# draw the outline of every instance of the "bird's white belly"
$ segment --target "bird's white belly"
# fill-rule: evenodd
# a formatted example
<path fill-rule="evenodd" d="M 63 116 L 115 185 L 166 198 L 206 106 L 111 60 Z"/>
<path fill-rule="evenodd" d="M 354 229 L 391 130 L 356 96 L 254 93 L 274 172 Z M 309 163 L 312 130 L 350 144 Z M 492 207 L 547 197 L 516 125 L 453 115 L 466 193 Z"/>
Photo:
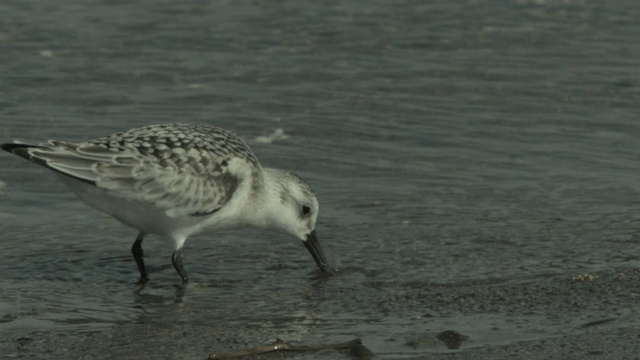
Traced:
<path fill-rule="evenodd" d="M 166 215 L 165 210 L 155 207 L 152 203 L 111 195 L 109 191 L 74 179 L 64 175 L 57 174 L 60 179 L 75 193 L 78 198 L 88 205 L 115 218 L 126 225 L 149 234 L 157 234 L 172 237 L 177 233 L 188 236 L 205 230 L 204 223 L 207 217 L 185 216 L 172 218 Z"/>

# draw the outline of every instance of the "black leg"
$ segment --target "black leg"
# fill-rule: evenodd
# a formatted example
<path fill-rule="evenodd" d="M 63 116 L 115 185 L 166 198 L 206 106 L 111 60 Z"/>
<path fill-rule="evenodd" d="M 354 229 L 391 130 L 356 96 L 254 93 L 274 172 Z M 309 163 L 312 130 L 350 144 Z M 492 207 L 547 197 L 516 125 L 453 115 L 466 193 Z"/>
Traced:
<path fill-rule="evenodd" d="M 180 248 L 175 250 L 172 256 L 172 262 L 174 266 L 174 267 L 181 277 L 183 281 L 183 283 L 187 283 L 189 281 L 188 276 L 185 270 L 184 269 L 181 256 L 182 252 L 182 248 Z"/>
<path fill-rule="evenodd" d="M 136 262 L 138 269 L 140 273 L 140 277 L 138 283 L 143 284 L 148 281 L 148 276 L 144 262 L 143 257 L 143 250 L 141 246 L 145 235 L 143 232 L 140 232 L 131 248 L 133 256 Z"/>

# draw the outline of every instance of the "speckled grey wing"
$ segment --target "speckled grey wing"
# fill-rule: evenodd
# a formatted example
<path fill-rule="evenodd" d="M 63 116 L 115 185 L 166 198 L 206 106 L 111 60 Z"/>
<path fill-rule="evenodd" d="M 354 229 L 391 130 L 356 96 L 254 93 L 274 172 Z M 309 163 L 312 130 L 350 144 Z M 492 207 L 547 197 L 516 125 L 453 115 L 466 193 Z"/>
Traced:
<path fill-rule="evenodd" d="M 226 158 L 199 148 L 184 149 L 180 147 L 172 148 L 165 146 L 154 147 L 154 154 L 142 152 L 139 147 L 125 146 L 115 149 L 92 143 L 78 145 L 59 141 L 52 141 L 29 150 L 30 160 L 76 179 L 107 190 L 114 196 L 152 203 L 159 208 L 164 209 L 169 217 L 208 215 L 215 212 L 227 203 L 237 187 L 239 179 L 228 172 Z"/>
<path fill-rule="evenodd" d="M 111 163 L 98 163 L 95 168 L 99 176 L 96 182 L 97 186 L 110 190 L 120 196 L 131 198 L 135 198 L 152 203 L 158 207 L 166 210 L 167 216 L 176 217 L 189 215 L 196 216 L 208 215 L 215 212 L 227 203 L 238 186 L 239 179 L 228 172 L 226 160 L 214 154 L 200 149 L 167 148 L 166 153 L 160 157 L 152 156 L 116 156 Z"/>
<path fill-rule="evenodd" d="M 36 145 L 20 144 L 3 144 L 2 148 L 14 154 L 55 171 L 72 177 L 80 181 L 94 185 L 97 175 L 93 169 L 93 165 L 97 162 L 110 160 L 109 154 L 104 155 L 97 152 L 93 154 L 82 154 L 77 151 L 78 145 L 60 141 L 49 141 L 48 143 Z"/>

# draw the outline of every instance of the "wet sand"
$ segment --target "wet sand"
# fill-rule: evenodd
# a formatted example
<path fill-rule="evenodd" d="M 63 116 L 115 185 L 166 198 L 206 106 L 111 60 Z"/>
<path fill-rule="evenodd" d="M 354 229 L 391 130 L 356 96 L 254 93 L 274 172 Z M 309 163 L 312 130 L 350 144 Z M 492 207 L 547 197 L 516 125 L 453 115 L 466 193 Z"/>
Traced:
<path fill-rule="evenodd" d="M 394 323 L 387 332 L 368 339 L 366 333 L 360 334 L 364 345 L 373 352 L 376 358 L 391 359 L 401 353 L 405 354 L 402 358 L 429 359 L 633 359 L 640 353 L 640 331 L 637 304 L 640 293 L 640 270 L 622 269 L 618 271 L 587 274 L 576 274 L 517 283 L 501 279 L 456 284 L 412 283 L 367 283 L 354 290 L 333 288 L 331 279 L 313 288 L 317 296 L 306 299 L 308 307 L 316 308 L 314 333 L 291 342 L 299 344 L 325 343 L 327 339 L 349 341 L 348 335 L 335 333 L 342 323 L 351 328 L 356 318 L 369 323 Z M 239 304 L 216 308 L 201 304 L 179 303 L 161 305 L 155 313 L 140 317 L 137 322 L 111 326 L 103 331 L 73 332 L 41 332 L 27 335 L 17 334 L 6 336 L 0 341 L 0 351 L 8 358 L 49 359 L 58 358 L 107 359 L 205 359 L 215 351 L 227 351 L 263 345 L 279 338 L 287 341 L 288 330 L 280 333 L 271 326 L 262 327 L 260 323 L 287 323 L 292 319 L 284 313 L 259 313 L 259 309 Z M 259 359 L 288 358 L 295 359 L 318 358 L 367 358 L 347 351 L 326 350 L 318 353 L 274 353 L 248 357 Z M 454 332 L 464 336 L 457 350 L 437 336 L 444 331 Z M 224 326 L 203 320 L 226 310 Z M 329 320 L 334 310 L 354 316 L 349 319 Z M 188 297 L 189 291 L 198 291 L 198 284 L 193 284 L 183 291 L 177 290 L 177 296 Z M 356 270 L 344 269 L 342 276 L 353 276 Z M 396 325 L 404 321 L 413 323 L 405 329 Z M 326 293 L 341 290 L 334 296 Z"/>

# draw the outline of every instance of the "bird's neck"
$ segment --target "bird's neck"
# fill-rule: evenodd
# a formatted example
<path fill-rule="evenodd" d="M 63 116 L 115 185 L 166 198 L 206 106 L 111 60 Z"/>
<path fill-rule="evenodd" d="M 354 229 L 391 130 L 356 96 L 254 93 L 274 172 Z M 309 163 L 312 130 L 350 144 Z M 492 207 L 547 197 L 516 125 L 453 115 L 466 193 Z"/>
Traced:
<path fill-rule="evenodd" d="M 282 180 L 284 175 L 281 170 L 270 168 L 263 168 L 259 176 L 255 176 L 251 180 L 252 193 L 255 198 L 250 202 L 252 209 L 246 209 L 256 214 L 252 217 L 256 223 L 252 225 L 270 228 L 278 227 L 279 220 L 285 208 L 283 196 L 285 189 Z"/>

